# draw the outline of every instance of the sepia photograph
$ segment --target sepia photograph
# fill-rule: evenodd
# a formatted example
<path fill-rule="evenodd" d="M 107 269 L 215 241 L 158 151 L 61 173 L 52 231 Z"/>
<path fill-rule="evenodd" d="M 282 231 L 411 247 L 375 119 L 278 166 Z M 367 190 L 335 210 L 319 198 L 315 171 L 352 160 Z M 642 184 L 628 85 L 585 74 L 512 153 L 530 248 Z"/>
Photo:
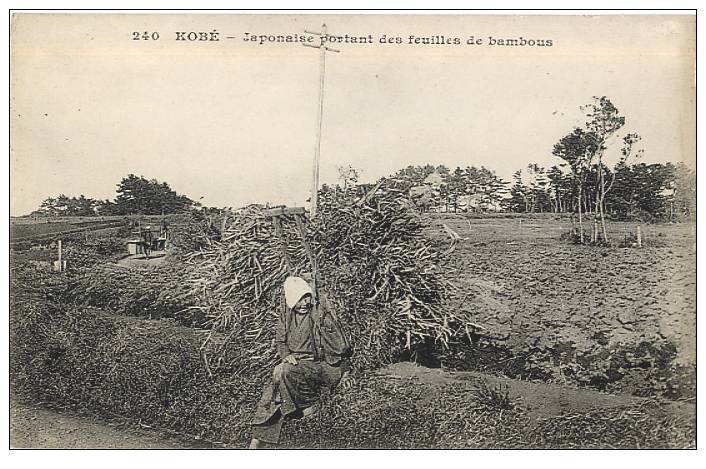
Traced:
<path fill-rule="evenodd" d="M 18 449 L 696 449 L 696 11 L 572 13 L 321 13 L 55 10 L 9 12 L 9 448 Z"/>

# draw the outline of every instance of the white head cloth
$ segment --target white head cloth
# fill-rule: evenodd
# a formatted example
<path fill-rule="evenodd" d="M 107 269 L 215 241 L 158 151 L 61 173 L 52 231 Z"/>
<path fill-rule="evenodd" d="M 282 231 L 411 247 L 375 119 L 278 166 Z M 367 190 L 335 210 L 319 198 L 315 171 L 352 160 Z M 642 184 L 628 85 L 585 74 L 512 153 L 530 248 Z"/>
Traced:
<path fill-rule="evenodd" d="M 284 289 L 286 304 L 288 308 L 293 308 L 301 298 L 307 294 L 313 295 L 313 291 L 309 284 L 303 278 L 290 276 L 286 278 L 284 285 Z"/>

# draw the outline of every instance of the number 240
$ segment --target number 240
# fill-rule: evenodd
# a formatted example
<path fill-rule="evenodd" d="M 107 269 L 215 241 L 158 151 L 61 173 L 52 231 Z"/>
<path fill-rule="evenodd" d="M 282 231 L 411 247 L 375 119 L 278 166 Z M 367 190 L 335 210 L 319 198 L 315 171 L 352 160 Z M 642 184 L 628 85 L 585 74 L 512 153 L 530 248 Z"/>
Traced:
<path fill-rule="evenodd" d="M 153 32 L 151 33 L 146 31 L 141 33 L 139 32 L 132 32 L 132 40 L 158 40 L 160 36 L 158 32 Z"/>

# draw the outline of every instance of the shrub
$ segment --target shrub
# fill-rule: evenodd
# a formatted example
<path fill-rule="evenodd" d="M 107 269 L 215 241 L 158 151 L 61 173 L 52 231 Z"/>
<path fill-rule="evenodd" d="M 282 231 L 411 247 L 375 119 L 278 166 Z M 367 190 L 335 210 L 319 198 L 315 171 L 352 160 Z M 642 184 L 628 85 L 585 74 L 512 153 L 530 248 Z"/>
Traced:
<path fill-rule="evenodd" d="M 74 276 L 69 282 L 62 296 L 65 301 L 86 306 L 91 306 L 111 311 L 117 314 L 155 319 L 166 318 L 175 318 L 185 325 L 203 325 L 203 318 L 193 314 L 192 303 L 185 287 L 188 271 L 176 263 L 166 262 L 156 266 L 129 268 L 113 264 L 104 264 L 83 271 L 81 275 Z"/>
<path fill-rule="evenodd" d="M 36 400 L 43 400 L 90 410 L 106 417 L 128 417 L 147 424 L 180 432 L 203 439 L 241 445 L 246 441 L 249 430 L 248 422 L 262 385 L 258 379 L 238 374 L 224 366 L 212 373 L 206 370 L 200 357 L 202 339 L 195 330 L 176 326 L 166 321 L 150 322 L 128 318 L 117 319 L 91 309 L 68 308 L 64 305 L 23 305 L 15 315 L 11 336 L 11 370 L 15 390 L 27 394 Z"/>
<path fill-rule="evenodd" d="M 249 437 L 249 421 L 263 383 L 248 370 L 244 372 L 227 364 L 240 362 L 227 355 L 223 365 L 209 372 L 200 356 L 202 339 L 195 330 L 177 326 L 168 321 L 148 321 L 110 316 L 91 309 L 71 308 L 59 304 L 23 302 L 15 305 L 11 331 L 11 377 L 14 390 L 40 400 L 87 410 L 108 418 L 123 417 L 202 440 L 243 448 Z M 290 421 L 285 425 L 282 444 L 286 447 L 331 448 L 531 448 L 690 447 L 694 445 L 695 421 L 677 416 L 657 402 L 575 413 L 534 421 L 519 405 L 507 410 L 505 391 L 478 394 L 478 387 L 470 382 L 456 382 L 439 386 L 411 381 L 403 382 L 376 375 L 362 375 L 352 391 L 324 395 L 317 414 L 302 420 Z"/>

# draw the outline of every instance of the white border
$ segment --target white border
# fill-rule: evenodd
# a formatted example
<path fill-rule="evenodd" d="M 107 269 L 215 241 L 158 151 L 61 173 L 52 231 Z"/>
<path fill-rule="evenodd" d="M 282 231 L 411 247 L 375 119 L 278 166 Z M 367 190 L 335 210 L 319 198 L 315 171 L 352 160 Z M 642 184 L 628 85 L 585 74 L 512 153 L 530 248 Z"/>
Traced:
<path fill-rule="evenodd" d="M 393 451 L 270 451 L 266 452 L 164 451 L 6 451 L 3 456 L 5 467 L 87 467 L 103 469 L 133 467 L 267 467 L 270 463 L 285 467 L 316 467 L 325 466 L 336 469 L 370 464 L 374 467 L 400 467 L 404 469 L 422 467 L 487 467 L 496 468 L 506 464 L 519 467 L 595 468 L 597 464 L 609 467 L 695 467 L 702 451 L 583 451 L 579 453 L 572 451 Z M 125 0 L 121 2 L 102 2 L 101 6 L 124 9 L 147 8 L 217 8 L 217 11 L 176 11 L 178 13 L 213 14 L 273 13 L 330 14 L 474 14 L 570 15 L 631 14 L 694 14 L 688 11 L 668 10 L 664 11 L 586 10 L 564 11 L 501 10 L 479 11 L 310 11 L 290 10 L 267 12 L 262 8 L 292 8 L 292 2 L 267 0 L 244 2 L 206 0 L 201 2 Z M 364 0 L 360 1 L 296 1 L 297 8 L 394 8 L 400 6 L 407 8 L 527 8 L 527 1 L 479 1 L 471 3 L 460 1 L 440 1 L 436 2 L 412 1 L 401 2 Z M 612 8 L 697 8 L 696 1 L 646 2 L 600 0 L 591 2 L 541 1 L 532 3 L 532 7 L 558 9 L 576 6 L 607 9 Z M 3 441 L 8 442 L 8 397 L 7 317 L 5 313 L 2 322 L 3 352 L 0 372 L 3 377 L 2 396 L 4 425 L 0 425 Z M 10 1 L 9 9 L 52 9 L 60 6 L 49 0 Z M 7 247 L 2 252 L 2 301 L 7 305 L 8 270 Z M 63 1 L 62 9 L 96 8 L 96 1 Z M 6 225 L 2 232 L 2 246 L 9 247 L 9 207 L 3 203 L 3 214 Z M 2 51 L 7 54 L 8 30 L 4 30 Z M 219 10 L 226 8 L 248 8 L 257 9 L 238 12 Z M 134 13 L 169 13 L 165 11 L 148 10 Z M 8 87 L 8 70 L 3 75 L 6 91 Z M 698 325 L 699 338 L 703 328 L 704 318 Z M 703 437 L 699 437 L 699 447 L 704 448 Z M 86 10 L 90 12 L 110 13 L 104 10 Z M 3 181 L 7 183 L 9 174 L 4 173 Z M 5 54 L 3 62 L 7 67 L 8 60 Z M 697 45 L 702 46 L 700 33 Z M 2 172 L 9 171 L 5 165 Z M 6 130 L 2 138 L 7 139 Z"/>

